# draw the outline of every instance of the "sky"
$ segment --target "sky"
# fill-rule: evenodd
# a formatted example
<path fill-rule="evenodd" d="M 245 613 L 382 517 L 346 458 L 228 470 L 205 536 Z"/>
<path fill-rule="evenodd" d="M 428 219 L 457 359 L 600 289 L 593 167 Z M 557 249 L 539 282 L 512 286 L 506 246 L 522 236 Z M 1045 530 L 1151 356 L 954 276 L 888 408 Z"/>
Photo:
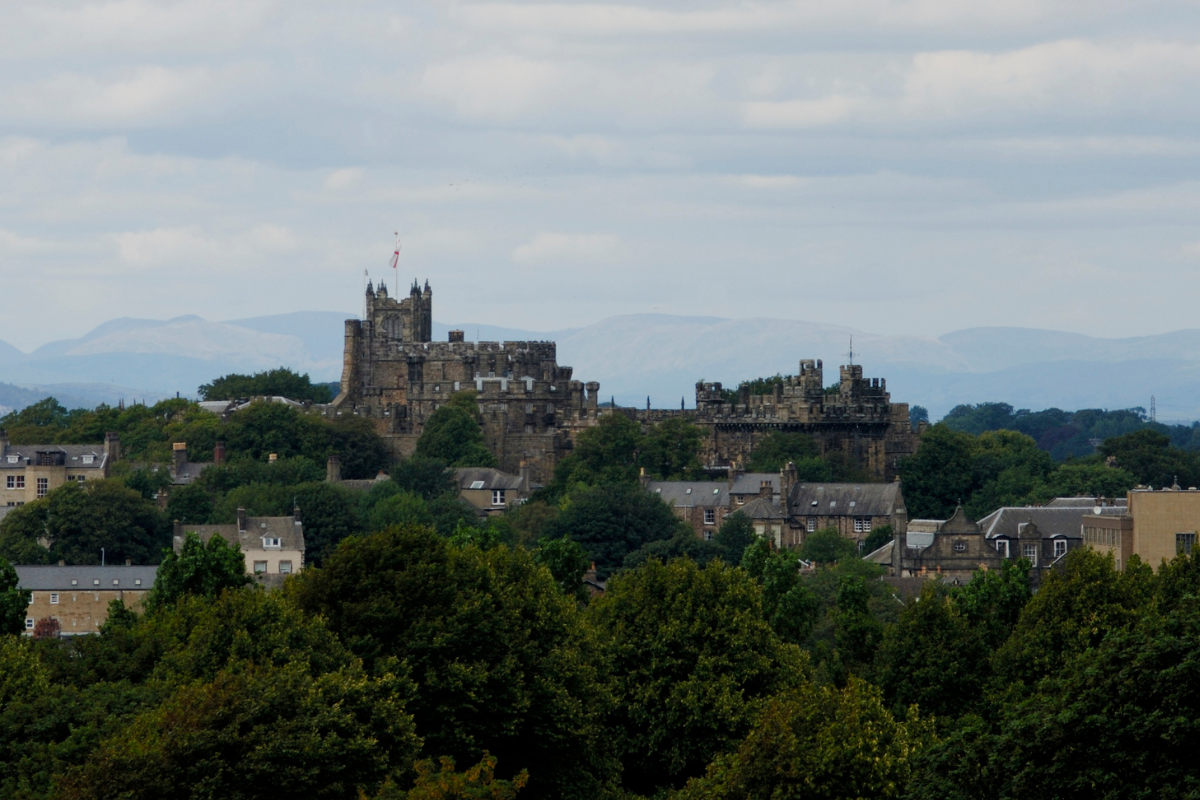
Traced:
<path fill-rule="evenodd" d="M 392 284 L 393 231 L 403 240 L 398 282 L 430 279 L 440 320 L 550 331 L 631 313 L 787 318 L 841 324 L 880 334 L 936 335 L 975 326 L 1027 326 L 1120 338 L 1194 327 L 1200 272 L 1200 3 L 1164 0 L 891 1 L 542 3 L 218 0 L 0 3 L 0 339 L 27 350 L 121 316 L 162 319 L 192 313 L 215 321 L 305 310 L 360 309 L 365 271 Z"/>

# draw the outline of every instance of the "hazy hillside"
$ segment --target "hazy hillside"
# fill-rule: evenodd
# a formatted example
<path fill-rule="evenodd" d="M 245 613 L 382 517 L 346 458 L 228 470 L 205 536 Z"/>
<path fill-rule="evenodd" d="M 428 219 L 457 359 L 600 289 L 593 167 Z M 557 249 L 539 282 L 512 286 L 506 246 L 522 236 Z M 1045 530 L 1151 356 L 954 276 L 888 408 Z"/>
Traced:
<path fill-rule="evenodd" d="M 1125 339 L 1102 339 L 1048 330 L 1009 328 L 981 328 L 958 331 L 939 337 L 884 336 L 833 325 L 792 320 L 695 317 L 643 314 L 608 318 L 582 328 L 537 332 L 468 323 L 433 323 L 434 339 L 443 341 L 451 328 L 463 329 L 468 340 L 555 340 L 560 363 L 572 366 L 579 380 L 599 380 L 602 394 L 625 404 L 644 405 L 647 395 L 656 407 L 677 407 L 681 398 L 691 407 L 696 380 L 718 380 L 729 386 L 755 376 L 795 373 L 799 359 L 823 359 L 827 384 L 836 381 L 853 339 L 855 362 L 863 365 L 868 376 L 886 378 L 894 399 L 926 406 L 936 419 L 957 404 L 998 401 L 1029 408 L 1147 407 L 1155 394 L 1160 419 L 1200 419 L 1200 330 Z M 80 338 L 49 343 L 27 355 L 0 341 L 0 381 L 93 404 L 100 398 L 193 395 L 200 384 L 227 372 L 251 372 L 283 365 L 309 373 L 315 381 L 335 381 L 340 378 L 345 312 L 300 312 L 220 322 L 188 316 L 162 321 L 124 318 L 107 322 Z M 7 406 L 31 395 L 11 392 L 0 399 Z"/>

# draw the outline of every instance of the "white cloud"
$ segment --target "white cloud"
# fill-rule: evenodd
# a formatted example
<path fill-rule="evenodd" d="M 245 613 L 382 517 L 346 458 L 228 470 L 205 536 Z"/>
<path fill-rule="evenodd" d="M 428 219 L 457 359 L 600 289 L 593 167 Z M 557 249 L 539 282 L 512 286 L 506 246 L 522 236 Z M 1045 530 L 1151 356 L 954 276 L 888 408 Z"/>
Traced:
<path fill-rule="evenodd" d="M 742 106 L 743 118 L 747 126 L 759 128 L 804 128 L 822 126 L 838 122 L 848 117 L 859 103 L 854 99 L 838 95 L 814 100 L 797 100 L 777 102 L 761 101 L 747 103 Z"/>
<path fill-rule="evenodd" d="M 323 185 L 326 190 L 336 192 L 340 192 L 353 187 L 361 181 L 364 171 L 360 168 L 344 168 L 332 171 L 326 178 Z"/>
<path fill-rule="evenodd" d="M 515 263 L 526 266 L 543 265 L 557 265 L 568 266 L 580 264 L 592 264 L 612 261 L 621 256 L 621 246 L 617 236 L 610 234 L 572 234 L 544 232 L 537 234 L 532 240 L 512 250 L 512 259 Z"/>

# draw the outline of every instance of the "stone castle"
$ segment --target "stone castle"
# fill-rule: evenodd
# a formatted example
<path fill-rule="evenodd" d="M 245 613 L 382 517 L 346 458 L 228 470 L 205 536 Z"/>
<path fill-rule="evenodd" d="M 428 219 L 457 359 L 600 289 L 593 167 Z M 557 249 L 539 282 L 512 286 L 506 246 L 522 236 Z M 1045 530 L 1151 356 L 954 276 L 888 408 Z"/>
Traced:
<path fill-rule="evenodd" d="M 821 361 L 801 361 L 799 375 L 788 378 L 769 395 L 751 395 L 743 388 L 735 402 L 728 402 L 719 383 L 697 383 L 695 410 L 663 411 L 599 408 L 599 383 L 573 380 L 571 368 L 557 364 L 555 342 L 465 342 L 462 331 L 451 331 L 446 342 L 432 342 L 432 288 L 414 283 L 406 299 L 390 298 L 385 285 L 366 287 L 366 318 L 346 320 L 344 362 L 340 391 L 330 410 L 333 414 L 352 413 L 372 419 L 397 456 L 410 456 L 429 416 L 455 392 L 471 388 L 477 392 L 485 440 L 504 470 L 515 474 L 524 468 L 534 483 L 548 482 L 557 463 L 572 451 L 576 436 L 606 413 L 627 413 L 646 427 L 674 416 L 696 423 L 705 433 L 702 458 L 708 468 L 718 472 L 745 463 L 758 440 L 774 431 L 801 432 L 812 436 L 823 453 L 837 452 L 877 480 L 894 480 L 899 459 L 916 451 L 917 437 L 910 426 L 907 404 L 891 404 L 884 380 L 863 378 L 861 365 L 842 366 L 837 393 L 825 391 Z"/>

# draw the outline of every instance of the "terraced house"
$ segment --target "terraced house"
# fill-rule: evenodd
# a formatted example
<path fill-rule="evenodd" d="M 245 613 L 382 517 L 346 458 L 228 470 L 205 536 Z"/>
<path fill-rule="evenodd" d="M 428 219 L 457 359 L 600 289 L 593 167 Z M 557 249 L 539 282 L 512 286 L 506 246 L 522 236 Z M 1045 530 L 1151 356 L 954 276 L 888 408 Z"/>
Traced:
<path fill-rule="evenodd" d="M 120 443 L 117 433 L 109 433 L 103 443 L 78 445 L 10 444 L 6 431 L 0 431 L 0 506 L 9 507 L 19 506 L 45 496 L 49 492 L 69 482 L 82 483 L 107 477 L 112 464 L 119 457 Z"/>

